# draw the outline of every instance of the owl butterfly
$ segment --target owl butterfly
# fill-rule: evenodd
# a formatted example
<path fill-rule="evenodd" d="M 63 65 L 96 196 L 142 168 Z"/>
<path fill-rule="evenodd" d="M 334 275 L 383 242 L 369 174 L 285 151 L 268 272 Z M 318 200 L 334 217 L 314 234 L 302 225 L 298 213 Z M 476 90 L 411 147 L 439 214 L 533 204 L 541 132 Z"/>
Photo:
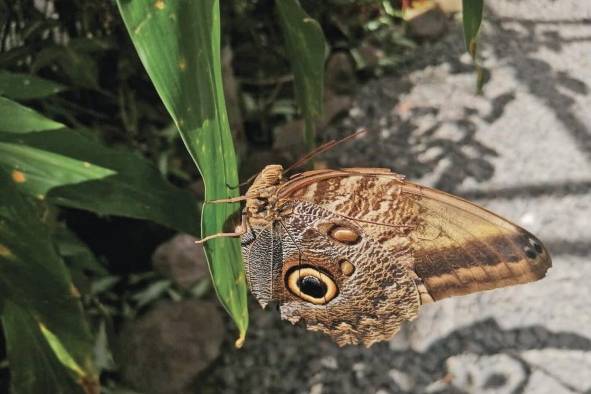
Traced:
<path fill-rule="evenodd" d="M 294 323 L 303 322 L 308 329 L 328 334 L 340 345 L 361 343 L 367 346 L 379 341 L 388 339 L 398 331 L 402 322 L 416 317 L 421 305 L 449 297 L 538 280 L 543 277 L 551 265 L 551 258 L 541 242 L 529 232 L 494 214 L 463 199 L 406 181 L 402 176 L 380 168 L 352 168 L 337 170 L 316 170 L 297 174 L 285 179 L 281 165 L 268 165 L 258 175 L 244 197 L 237 198 L 246 201 L 241 224 L 234 233 L 211 236 L 240 236 L 247 280 L 251 291 L 263 308 L 272 301 L 278 302 L 282 318 Z"/>

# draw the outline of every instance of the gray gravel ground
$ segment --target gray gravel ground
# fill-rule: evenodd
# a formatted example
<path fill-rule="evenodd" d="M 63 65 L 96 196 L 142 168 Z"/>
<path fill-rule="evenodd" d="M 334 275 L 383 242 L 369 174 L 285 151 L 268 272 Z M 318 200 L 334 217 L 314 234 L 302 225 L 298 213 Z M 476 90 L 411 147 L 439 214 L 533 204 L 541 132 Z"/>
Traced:
<path fill-rule="evenodd" d="M 377 132 L 330 154 L 332 166 L 368 166 L 389 167 L 414 179 L 467 197 L 523 225 L 544 240 L 553 256 L 554 266 L 545 280 L 537 283 L 452 299 L 426 306 L 421 315 L 390 342 L 368 348 L 353 347 L 339 348 L 329 339 L 280 321 L 276 311 L 262 311 L 253 303 L 251 329 L 244 350 L 233 350 L 229 337 L 222 358 L 203 376 L 204 392 L 245 393 L 591 393 L 591 185 L 591 5 L 588 1 L 506 0 L 487 3 L 481 55 L 492 76 L 482 97 L 475 96 L 473 71 L 463 51 L 461 32 L 452 32 L 446 39 L 427 47 L 397 76 L 374 81 L 361 89 L 348 118 L 327 132 L 327 137 L 339 136 L 363 125 Z"/>

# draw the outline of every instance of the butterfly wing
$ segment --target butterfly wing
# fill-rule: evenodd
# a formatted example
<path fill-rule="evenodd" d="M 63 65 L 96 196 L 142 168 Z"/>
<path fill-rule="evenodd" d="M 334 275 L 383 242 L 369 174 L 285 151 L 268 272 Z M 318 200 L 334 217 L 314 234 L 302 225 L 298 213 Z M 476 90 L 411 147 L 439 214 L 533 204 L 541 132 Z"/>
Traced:
<path fill-rule="evenodd" d="M 398 331 L 401 323 L 415 317 L 420 305 L 420 298 L 415 285 L 415 275 L 399 262 L 411 260 L 408 251 L 400 251 L 394 260 L 391 253 L 365 234 L 363 229 L 351 220 L 342 217 L 308 201 L 288 201 L 290 213 L 277 220 L 284 229 L 283 239 L 283 262 L 273 298 L 279 301 L 282 318 L 294 323 L 303 322 L 308 329 L 323 332 L 331 336 L 339 345 L 363 343 L 368 346 L 375 342 L 388 339 Z"/>
<path fill-rule="evenodd" d="M 273 300 L 273 286 L 276 281 L 274 277 L 279 272 L 282 262 L 282 242 L 280 229 L 272 223 L 266 226 L 249 226 L 246 232 L 241 237 L 241 247 L 247 281 L 250 289 L 262 308 L 265 308 L 269 302 Z"/>
<path fill-rule="evenodd" d="M 408 183 L 403 185 L 404 194 L 416 199 L 422 213 L 422 221 L 412 235 L 414 242 L 415 271 L 422 279 L 432 298 L 438 300 L 448 297 L 534 281 L 543 278 L 551 265 L 551 257 L 541 242 L 529 232 L 489 211 L 463 199 L 435 190 Z"/>
<path fill-rule="evenodd" d="M 438 300 L 448 297 L 533 281 L 542 278 L 551 265 L 551 258 L 541 242 L 527 231 L 479 206 L 455 196 L 408 182 L 386 169 L 346 169 L 309 171 L 292 177 L 280 190 L 280 198 L 293 201 L 308 201 L 347 220 L 351 220 L 363 228 L 364 233 L 390 252 L 391 256 L 420 278 L 428 293 L 423 295 L 423 302 L 429 299 Z M 397 255 L 407 255 L 411 258 L 399 259 Z"/>

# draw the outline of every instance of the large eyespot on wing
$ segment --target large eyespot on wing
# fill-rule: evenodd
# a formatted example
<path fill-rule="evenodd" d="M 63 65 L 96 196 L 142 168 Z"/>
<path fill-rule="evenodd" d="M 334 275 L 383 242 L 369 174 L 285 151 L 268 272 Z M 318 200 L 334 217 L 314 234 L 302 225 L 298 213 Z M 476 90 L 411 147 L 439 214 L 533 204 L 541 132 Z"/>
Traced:
<path fill-rule="evenodd" d="M 329 303 L 338 293 L 338 288 L 334 280 L 327 274 L 315 268 L 307 266 L 299 267 L 299 266 L 287 272 L 285 280 L 287 288 L 289 291 L 303 300 L 316 305 L 323 305 Z"/>
<path fill-rule="evenodd" d="M 403 192 L 413 196 L 420 207 L 418 226 L 411 233 L 415 262 L 414 270 L 422 280 L 432 298 L 437 301 L 443 298 L 534 281 L 543 278 L 551 265 L 550 255 L 539 240 L 527 231 L 487 210 L 467 201 L 440 191 L 406 183 L 403 187 Z"/>

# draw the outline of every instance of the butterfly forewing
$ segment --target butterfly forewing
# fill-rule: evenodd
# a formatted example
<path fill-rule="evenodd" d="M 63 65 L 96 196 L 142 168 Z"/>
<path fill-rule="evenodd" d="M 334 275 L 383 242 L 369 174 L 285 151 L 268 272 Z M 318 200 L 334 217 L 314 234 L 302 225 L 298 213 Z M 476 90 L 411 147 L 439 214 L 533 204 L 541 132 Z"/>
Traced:
<path fill-rule="evenodd" d="M 415 271 L 423 280 L 434 300 L 452 296 L 534 281 L 543 277 L 551 264 L 551 258 L 540 241 L 527 231 L 496 215 L 467 201 L 442 192 L 408 183 L 404 185 L 405 193 L 419 196 L 417 203 L 422 213 L 422 223 L 412 235 L 414 247 Z"/>
<path fill-rule="evenodd" d="M 405 181 L 398 175 L 385 173 L 383 169 L 347 169 L 335 171 L 324 170 L 305 173 L 295 177 L 282 188 L 281 193 L 284 198 L 311 202 L 331 212 L 353 220 L 371 237 L 386 248 L 394 257 L 410 249 L 412 257 L 411 264 L 400 260 L 400 264 L 407 264 L 422 280 L 434 301 L 447 297 L 537 280 L 544 276 L 551 263 L 549 255 L 539 240 L 525 230 L 474 204 L 454 196 Z"/>

